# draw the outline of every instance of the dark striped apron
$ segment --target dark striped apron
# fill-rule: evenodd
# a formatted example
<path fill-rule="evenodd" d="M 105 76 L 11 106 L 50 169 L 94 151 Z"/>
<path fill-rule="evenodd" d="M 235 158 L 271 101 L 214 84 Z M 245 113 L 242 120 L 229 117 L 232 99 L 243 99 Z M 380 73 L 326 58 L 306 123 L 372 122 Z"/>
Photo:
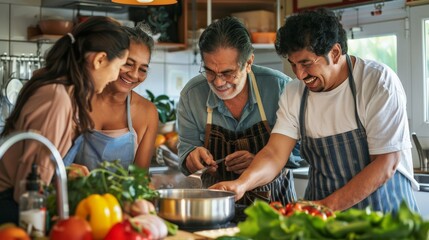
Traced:
<path fill-rule="evenodd" d="M 220 159 L 236 151 L 245 150 L 255 154 L 263 148 L 269 140 L 271 129 L 267 120 L 258 89 L 254 74 L 250 71 L 249 75 L 256 95 L 258 108 L 261 116 L 262 121 L 255 124 L 251 127 L 242 131 L 232 131 L 219 126 L 212 124 L 212 108 L 207 108 L 208 115 L 206 127 L 205 142 L 204 146 L 208 149 L 215 159 Z M 296 196 L 293 181 L 293 177 L 292 172 L 285 168 L 283 168 L 279 175 L 270 183 L 248 192 L 245 195 L 238 203 L 248 205 L 252 203 L 256 198 L 264 200 L 268 202 L 275 201 L 279 201 L 286 205 L 289 202 L 296 201 Z M 204 173 L 201 178 L 203 183 L 203 187 L 208 187 L 220 181 L 225 181 L 237 179 L 240 175 L 230 171 L 227 171 L 224 162 L 220 163 L 216 173 L 212 174 Z"/>
<path fill-rule="evenodd" d="M 348 70 L 350 87 L 355 103 L 355 117 L 359 128 L 354 130 L 330 136 L 319 138 L 313 138 L 306 136 L 305 121 L 305 112 L 309 88 L 305 87 L 301 103 L 300 111 L 301 147 L 301 156 L 308 161 L 310 165 L 309 174 L 309 181 L 305 193 L 305 200 L 320 200 L 328 196 L 338 189 L 342 187 L 367 166 L 370 162 L 370 158 L 365 130 L 360 120 L 357 112 L 356 93 L 356 89 L 352 73 L 352 66 L 349 55 L 347 58 Z M 418 210 L 410 182 L 402 173 L 396 171 L 393 177 L 369 196 L 360 202 L 356 204 L 353 208 L 365 209 L 368 205 L 374 210 L 386 212 L 396 212 L 399 208 L 401 201 L 405 200 L 410 208 L 418 212 Z"/>

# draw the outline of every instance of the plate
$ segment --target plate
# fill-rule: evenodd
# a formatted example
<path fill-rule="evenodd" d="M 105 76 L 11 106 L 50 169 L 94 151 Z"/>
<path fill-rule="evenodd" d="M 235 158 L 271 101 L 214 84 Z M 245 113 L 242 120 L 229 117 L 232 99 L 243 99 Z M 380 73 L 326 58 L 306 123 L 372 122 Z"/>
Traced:
<path fill-rule="evenodd" d="M 10 79 L 7 84 L 6 87 L 6 98 L 11 105 L 15 105 L 19 93 L 23 86 L 23 83 L 18 79 Z"/>

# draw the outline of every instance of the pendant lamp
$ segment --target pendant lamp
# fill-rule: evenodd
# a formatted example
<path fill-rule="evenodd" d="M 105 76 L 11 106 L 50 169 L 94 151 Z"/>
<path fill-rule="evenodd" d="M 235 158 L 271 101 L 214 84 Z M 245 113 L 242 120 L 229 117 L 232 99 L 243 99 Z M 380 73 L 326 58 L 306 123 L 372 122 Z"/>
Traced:
<path fill-rule="evenodd" d="M 114 3 L 129 5 L 136 5 L 136 6 L 140 5 L 144 6 L 145 5 L 167 5 L 176 4 L 177 2 L 177 0 L 110 0 Z"/>

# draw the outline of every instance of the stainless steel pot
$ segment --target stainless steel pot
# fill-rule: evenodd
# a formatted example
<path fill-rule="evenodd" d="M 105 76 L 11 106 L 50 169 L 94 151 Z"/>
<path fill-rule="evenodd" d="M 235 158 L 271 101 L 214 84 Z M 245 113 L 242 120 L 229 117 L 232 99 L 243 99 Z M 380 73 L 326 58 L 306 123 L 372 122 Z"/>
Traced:
<path fill-rule="evenodd" d="M 225 191 L 206 189 L 162 189 L 158 190 L 160 197 L 154 201 L 159 216 L 182 227 L 207 227 L 224 224 L 232 220 L 235 214 L 235 206 L 234 193 Z"/>

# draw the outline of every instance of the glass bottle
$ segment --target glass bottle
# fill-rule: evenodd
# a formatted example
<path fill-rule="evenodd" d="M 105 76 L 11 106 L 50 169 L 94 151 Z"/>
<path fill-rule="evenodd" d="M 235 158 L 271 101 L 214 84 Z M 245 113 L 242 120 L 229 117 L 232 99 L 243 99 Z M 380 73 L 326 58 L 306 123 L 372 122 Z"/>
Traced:
<path fill-rule="evenodd" d="M 32 238 L 45 236 L 46 226 L 46 198 L 43 194 L 41 190 L 41 181 L 39 176 L 37 172 L 37 164 L 33 163 L 32 165 L 32 169 L 24 183 L 21 184 L 25 189 L 24 193 L 21 195 L 19 203 L 19 219 L 20 227 L 24 229 Z"/>

